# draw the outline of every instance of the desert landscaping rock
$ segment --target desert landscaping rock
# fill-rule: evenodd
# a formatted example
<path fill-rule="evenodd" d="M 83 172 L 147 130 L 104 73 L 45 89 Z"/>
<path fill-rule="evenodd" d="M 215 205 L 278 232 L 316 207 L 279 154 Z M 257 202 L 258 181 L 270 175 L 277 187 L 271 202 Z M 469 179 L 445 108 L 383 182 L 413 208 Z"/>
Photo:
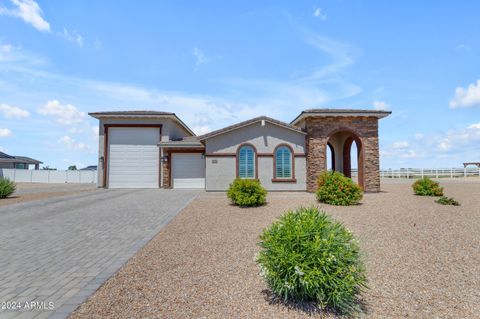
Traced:
<path fill-rule="evenodd" d="M 259 275 L 259 269 L 253 258 L 259 249 L 257 245 L 259 233 L 284 211 L 303 205 L 317 205 L 342 222 L 358 236 L 365 257 L 370 289 L 361 296 L 366 310 L 362 316 L 370 318 L 400 317 L 421 318 L 477 318 L 480 311 L 480 235 L 480 188 L 480 183 L 476 182 L 444 183 L 446 193 L 462 202 L 460 207 L 442 206 L 434 203 L 434 198 L 413 196 L 410 183 L 384 183 L 380 194 L 366 194 L 360 206 L 337 207 L 317 204 L 312 193 L 270 193 L 265 207 L 246 209 L 231 206 L 223 193 L 204 193 L 179 214 L 174 220 L 128 262 L 116 275 L 109 280 L 73 314 L 71 318 L 110 317 L 119 318 L 308 318 L 322 316 L 317 312 L 311 313 L 268 302 L 268 288 Z"/>
<path fill-rule="evenodd" d="M 32 201 L 74 194 L 85 192 L 93 191 L 97 188 L 95 184 L 55 184 L 33 183 L 16 183 L 16 190 L 12 196 L 0 200 L 0 207 L 12 204 Z"/>

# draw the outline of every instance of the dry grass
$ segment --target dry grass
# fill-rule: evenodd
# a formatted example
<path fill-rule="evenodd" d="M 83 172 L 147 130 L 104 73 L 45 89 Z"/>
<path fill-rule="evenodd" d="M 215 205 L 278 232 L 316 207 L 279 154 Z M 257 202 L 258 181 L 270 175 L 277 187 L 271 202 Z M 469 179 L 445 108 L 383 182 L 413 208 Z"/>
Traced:
<path fill-rule="evenodd" d="M 259 233 L 285 210 L 302 205 L 315 205 L 313 194 L 302 193 L 274 193 L 269 195 L 267 207 L 244 209 L 230 206 L 224 193 L 206 193 L 192 203 L 73 314 L 73 318 L 107 317 L 126 318 L 304 318 L 321 316 L 319 312 L 308 313 L 308 309 L 292 309 L 282 304 L 270 304 L 267 288 L 258 274 L 258 267 L 254 261 Z M 444 185 L 446 194 L 460 200 L 462 207 L 437 205 L 433 198 L 413 196 L 410 184 L 383 184 L 384 193 L 366 194 L 361 205 L 350 207 L 336 207 L 321 205 L 323 209 L 345 224 L 359 236 L 366 262 L 370 289 L 362 297 L 366 307 L 364 316 L 373 318 L 398 317 L 431 318 L 477 318 L 480 311 L 480 197 L 480 183 L 449 183 Z"/>

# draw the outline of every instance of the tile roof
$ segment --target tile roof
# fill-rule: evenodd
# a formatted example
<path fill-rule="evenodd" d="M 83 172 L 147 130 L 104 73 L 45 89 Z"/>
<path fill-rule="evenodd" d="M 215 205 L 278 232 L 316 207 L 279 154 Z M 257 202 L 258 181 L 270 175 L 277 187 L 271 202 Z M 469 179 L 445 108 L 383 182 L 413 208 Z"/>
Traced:
<path fill-rule="evenodd" d="M 22 156 L 12 156 L 7 154 L 3 152 L 0 152 L 0 162 L 10 162 L 8 163 L 16 162 L 34 164 L 39 164 L 44 163 L 33 158 Z"/>
<path fill-rule="evenodd" d="M 366 109 L 341 109 L 325 108 L 323 109 L 308 109 L 301 112 L 294 120 L 290 122 L 291 125 L 295 125 L 305 117 L 310 115 L 313 116 L 350 116 L 348 115 L 355 116 L 371 116 L 381 118 L 385 117 L 392 113 L 391 111 L 376 110 Z"/>

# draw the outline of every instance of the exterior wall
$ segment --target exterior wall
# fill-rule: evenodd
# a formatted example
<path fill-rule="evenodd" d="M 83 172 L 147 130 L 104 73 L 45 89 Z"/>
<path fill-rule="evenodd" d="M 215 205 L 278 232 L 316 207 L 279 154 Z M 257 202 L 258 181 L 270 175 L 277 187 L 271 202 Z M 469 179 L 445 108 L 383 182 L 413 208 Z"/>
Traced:
<path fill-rule="evenodd" d="M 364 177 L 364 190 L 367 192 L 380 192 L 379 157 L 378 134 L 378 119 L 375 117 L 347 117 L 311 117 L 306 119 L 305 126 L 308 134 L 307 139 L 307 190 L 311 192 L 315 191 L 316 187 L 316 178 L 320 172 L 327 169 L 326 156 L 326 148 L 329 137 L 337 132 L 344 131 L 349 131 L 357 135 L 361 139 L 364 165 L 363 169 Z M 359 170 L 363 168 L 359 167 Z"/>
<path fill-rule="evenodd" d="M 209 139 L 205 141 L 206 153 L 206 191 L 225 191 L 231 182 L 236 178 L 237 171 L 236 157 L 238 148 L 245 143 L 251 144 L 256 148 L 258 161 L 257 166 L 258 177 L 264 187 L 268 190 L 302 191 L 306 190 L 306 170 L 305 147 L 305 135 L 299 132 L 297 132 L 266 122 L 264 127 L 258 122 L 253 124 Z M 274 158 L 273 154 L 276 147 L 281 144 L 285 144 L 289 145 L 297 156 L 294 156 L 295 176 L 296 181 L 286 182 L 273 182 L 274 175 L 273 171 L 274 165 Z"/>
<path fill-rule="evenodd" d="M 295 176 L 296 182 L 272 182 L 274 162 L 273 156 L 262 156 L 258 158 L 258 178 L 264 187 L 270 191 L 306 191 L 306 161 L 305 157 L 295 157 Z M 236 177 L 236 156 L 221 156 L 223 157 L 208 156 L 206 159 L 206 191 L 224 191 L 228 189 L 229 185 Z"/>
<path fill-rule="evenodd" d="M 206 159 L 206 191 L 224 191 L 228 189 L 230 183 L 235 179 L 236 175 L 236 156 L 221 157 L 209 156 Z M 214 163 L 215 160 L 218 163 Z"/>
<path fill-rule="evenodd" d="M 101 158 L 105 156 L 104 151 L 104 143 L 105 139 L 104 132 L 104 125 L 107 124 L 162 124 L 162 141 L 169 141 L 169 140 L 191 135 L 181 126 L 175 121 L 171 119 L 167 118 L 158 118 L 154 119 L 142 118 L 109 118 L 100 120 L 99 121 L 99 131 L 98 168 L 98 174 L 97 187 L 104 187 L 103 182 L 104 164 Z"/>
<path fill-rule="evenodd" d="M 14 163 L 1 163 L 0 161 L 0 168 L 12 169 L 16 168 L 14 166 Z"/>
<path fill-rule="evenodd" d="M 277 145 L 283 143 L 289 144 L 291 146 L 295 153 L 305 153 L 305 135 L 270 123 L 266 122 L 264 127 L 258 122 L 245 127 L 211 138 L 206 141 L 206 154 L 219 153 L 226 153 L 235 154 L 239 145 L 243 143 L 249 143 L 254 145 L 259 153 L 272 153 Z"/>
<path fill-rule="evenodd" d="M 306 157 L 294 157 L 295 165 L 295 176 L 296 182 L 272 182 L 273 173 L 274 161 L 273 157 L 259 157 L 258 162 L 259 168 L 258 172 L 258 176 L 262 184 L 267 190 L 278 191 L 306 191 Z"/>

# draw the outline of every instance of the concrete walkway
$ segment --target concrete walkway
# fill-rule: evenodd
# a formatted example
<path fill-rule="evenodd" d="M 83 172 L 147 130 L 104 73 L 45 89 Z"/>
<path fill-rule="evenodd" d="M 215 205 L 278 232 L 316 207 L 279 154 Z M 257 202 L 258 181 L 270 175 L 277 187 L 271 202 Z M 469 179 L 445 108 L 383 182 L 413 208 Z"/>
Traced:
<path fill-rule="evenodd" d="M 101 190 L 69 196 L 5 206 L 0 209 L 0 318 L 65 318 L 156 234 L 184 207 L 197 195 L 200 191 L 163 190 L 154 189 L 150 190 Z"/>

